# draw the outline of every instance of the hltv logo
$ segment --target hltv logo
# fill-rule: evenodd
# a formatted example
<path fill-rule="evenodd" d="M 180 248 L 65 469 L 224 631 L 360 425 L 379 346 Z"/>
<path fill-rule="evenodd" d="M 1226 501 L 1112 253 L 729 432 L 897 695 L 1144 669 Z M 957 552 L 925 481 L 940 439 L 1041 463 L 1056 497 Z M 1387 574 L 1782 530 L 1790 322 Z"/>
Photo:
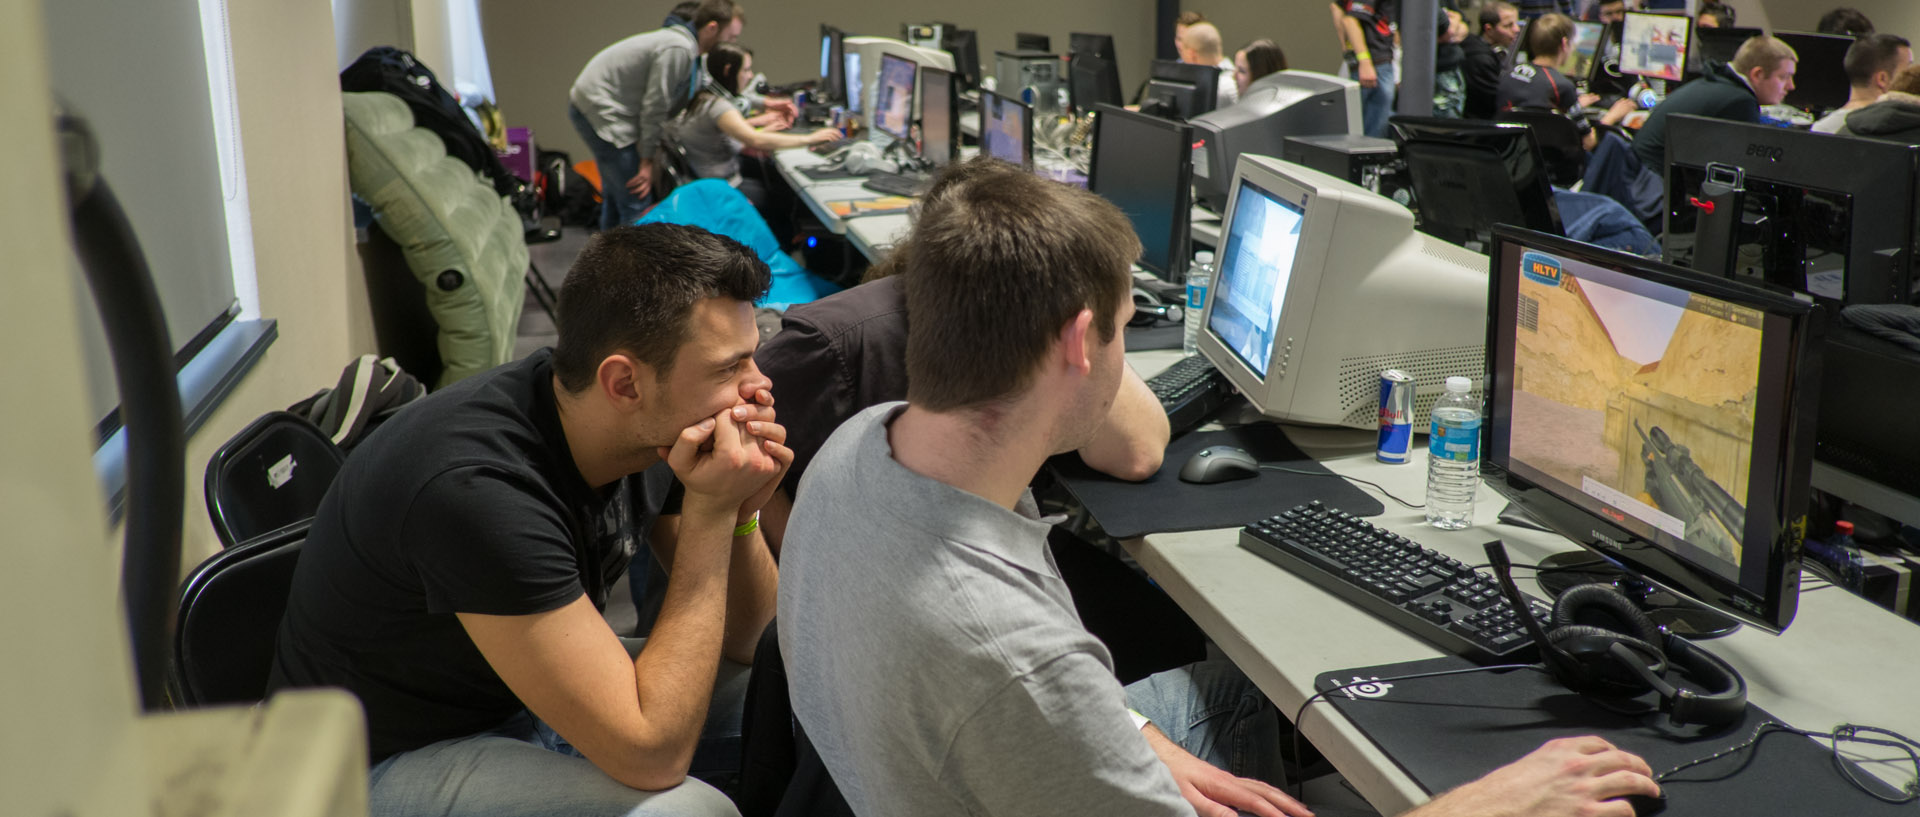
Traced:
<path fill-rule="evenodd" d="M 1522 255 L 1522 270 L 1525 277 L 1529 280 L 1552 287 L 1557 287 L 1561 284 L 1562 267 L 1558 259 L 1543 253 L 1528 251 Z"/>

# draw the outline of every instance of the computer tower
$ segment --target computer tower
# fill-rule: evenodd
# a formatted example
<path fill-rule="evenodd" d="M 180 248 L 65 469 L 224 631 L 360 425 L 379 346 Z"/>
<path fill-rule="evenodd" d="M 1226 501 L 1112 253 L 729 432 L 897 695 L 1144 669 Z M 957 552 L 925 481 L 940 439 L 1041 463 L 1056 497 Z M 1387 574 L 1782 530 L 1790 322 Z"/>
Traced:
<path fill-rule="evenodd" d="M 1362 133 L 1358 84 L 1354 81 L 1314 72 L 1290 70 L 1271 74 L 1253 82 L 1238 103 L 1192 119 L 1195 142 L 1193 155 L 1195 192 L 1201 204 L 1217 211 L 1226 205 L 1237 160 L 1244 153 L 1280 158 L 1284 155 L 1284 141 L 1290 136 Z"/>
<path fill-rule="evenodd" d="M 1033 106 L 1036 115 L 1042 118 L 1059 115 L 1062 111 L 1062 101 L 1067 85 L 1063 62 L 1057 55 L 1040 51 L 996 51 L 995 67 L 996 90 L 1007 97 L 1025 102 Z M 1033 91 L 1031 100 L 1023 93 L 1028 89 Z"/>
<path fill-rule="evenodd" d="M 1283 159 L 1345 180 L 1409 206 L 1413 203 L 1412 191 L 1406 168 L 1393 141 L 1361 135 L 1329 134 L 1286 137 L 1283 149 Z"/>

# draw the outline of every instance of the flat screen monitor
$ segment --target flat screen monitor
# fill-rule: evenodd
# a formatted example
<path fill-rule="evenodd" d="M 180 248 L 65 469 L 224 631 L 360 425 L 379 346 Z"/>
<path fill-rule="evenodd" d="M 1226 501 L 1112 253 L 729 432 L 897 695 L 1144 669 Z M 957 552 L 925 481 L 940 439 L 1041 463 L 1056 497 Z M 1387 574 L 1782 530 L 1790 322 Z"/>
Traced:
<path fill-rule="evenodd" d="M 1531 128 L 1516 123 L 1491 123 L 1457 119 L 1397 116 L 1389 120 L 1389 129 L 1405 163 L 1418 209 L 1418 228 L 1430 235 L 1477 252 L 1487 252 L 1495 224 L 1512 224 L 1558 235 L 1563 232 L 1545 161 Z"/>
<path fill-rule="evenodd" d="M 1111 61 L 1116 59 L 1113 39 L 1110 34 L 1080 33 L 1070 33 L 1069 50 L 1070 55 L 1100 58 Z"/>
<path fill-rule="evenodd" d="M 846 107 L 849 112 L 857 114 L 862 113 L 864 100 L 863 76 L 861 72 L 861 54 L 857 51 L 847 51 L 844 56 L 844 72 L 846 88 Z"/>
<path fill-rule="evenodd" d="M 1764 30 L 1752 28 L 1723 27 L 1719 28 L 1695 28 L 1693 63 L 1702 67 L 1708 62 L 1723 64 L 1731 64 L 1740 46 L 1753 37 L 1764 34 Z"/>
<path fill-rule="evenodd" d="M 1026 51 L 1051 52 L 1050 36 L 1043 34 L 1026 33 L 1016 33 L 1016 50 Z"/>
<path fill-rule="evenodd" d="M 1220 264 L 1204 314 L 1186 318 L 1203 320 L 1198 349 L 1264 415 L 1289 422 L 1377 429 L 1380 371 L 1392 367 L 1409 373 L 1415 380 L 1415 426 L 1423 425 L 1448 376 L 1479 373 L 1484 366 L 1486 257 L 1415 232 L 1412 214 L 1403 206 L 1346 180 L 1265 156 L 1241 155 L 1221 231 Z"/>
<path fill-rule="evenodd" d="M 1030 108 L 1019 101 L 992 91 L 982 90 L 980 102 L 980 141 L 983 154 L 1032 169 L 1032 125 Z"/>
<path fill-rule="evenodd" d="M 1855 38 L 1847 36 L 1782 31 L 1775 34 L 1776 38 L 1794 49 L 1798 58 L 1793 88 L 1782 102 L 1788 106 L 1814 112 L 1828 111 L 1846 105 L 1850 95 L 1850 83 L 1845 72 L 1844 59 Z"/>
<path fill-rule="evenodd" d="M 847 96 L 847 77 L 844 47 L 844 33 L 839 29 L 823 24 L 820 28 L 820 71 L 826 100 L 836 103 L 845 103 Z"/>
<path fill-rule="evenodd" d="M 977 43 L 977 35 L 974 30 L 962 29 L 952 29 L 947 32 L 944 49 L 954 58 L 956 74 L 962 88 L 974 88 L 979 85 L 981 77 L 981 65 Z"/>
<path fill-rule="evenodd" d="M 1189 157 L 1193 131 L 1188 124 L 1145 115 L 1104 104 L 1097 107 L 1088 183 L 1089 190 L 1113 203 L 1127 215 L 1143 245 L 1139 265 L 1164 280 L 1177 283 L 1185 277 L 1192 165 Z"/>
<path fill-rule="evenodd" d="M 1105 34 L 1073 33 L 1070 37 L 1069 66 L 1069 87 L 1073 109 L 1079 114 L 1091 111 L 1098 105 L 1122 105 L 1122 94 L 1112 36 Z"/>
<path fill-rule="evenodd" d="M 1691 44 L 1692 19 L 1683 16 L 1627 12 L 1621 33 L 1620 73 L 1678 82 L 1684 78 Z"/>
<path fill-rule="evenodd" d="M 957 107 L 958 97 L 954 86 L 955 73 L 924 66 L 920 71 L 921 157 L 934 167 L 943 167 L 951 163 L 958 150 Z"/>
<path fill-rule="evenodd" d="M 1496 235 L 1491 274 L 1487 339 L 1489 416 L 1484 439 L 1494 486 L 1541 523 L 1638 576 L 1768 632 L 1781 632 L 1795 616 L 1800 572 L 1799 556 L 1808 507 L 1823 316 L 1811 303 L 1634 256 L 1526 231 L 1503 228 Z"/>
<path fill-rule="evenodd" d="M 1631 88 L 1635 81 L 1634 77 L 1623 74 L 1621 70 L 1621 49 L 1622 22 L 1604 24 L 1596 50 L 1596 57 L 1591 61 L 1587 75 L 1587 90 L 1604 98 L 1616 98 L 1624 96 Z"/>
<path fill-rule="evenodd" d="M 873 121 L 875 129 L 901 141 L 910 140 L 917 72 L 917 63 L 892 54 L 882 54 L 876 81 Z"/>
<path fill-rule="evenodd" d="M 1213 111 L 1217 104 L 1219 67 L 1194 65 L 1176 61 L 1154 60 L 1142 105 L 1144 111 L 1153 106 L 1152 112 L 1169 118 L 1190 119 Z"/>
<path fill-rule="evenodd" d="M 1572 48 L 1562 67 L 1563 72 L 1571 76 L 1580 77 L 1585 76 L 1589 73 L 1593 58 L 1596 52 L 1604 25 L 1596 22 L 1575 22 L 1575 34 L 1572 39 Z"/>

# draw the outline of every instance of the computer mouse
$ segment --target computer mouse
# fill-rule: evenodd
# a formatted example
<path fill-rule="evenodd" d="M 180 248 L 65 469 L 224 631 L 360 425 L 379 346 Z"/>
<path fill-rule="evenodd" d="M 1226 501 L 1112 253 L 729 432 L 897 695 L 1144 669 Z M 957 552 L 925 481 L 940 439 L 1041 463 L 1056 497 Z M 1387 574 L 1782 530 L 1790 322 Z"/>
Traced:
<path fill-rule="evenodd" d="M 1648 817 L 1664 812 L 1667 807 L 1667 798 L 1663 791 L 1661 794 L 1656 796 L 1635 794 L 1619 798 L 1631 806 L 1635 817 Z"/>
<path fill-rule="evenodd" d="M 1246 450 L 1231 446 L 1217 445 L 1203 449 L 1191 456 L 1180 470 L 1179 477 L 1182 481 L 1199 484 L 1209 484 L 1256 477 L 1259 472 L 1259 462 Z"/>

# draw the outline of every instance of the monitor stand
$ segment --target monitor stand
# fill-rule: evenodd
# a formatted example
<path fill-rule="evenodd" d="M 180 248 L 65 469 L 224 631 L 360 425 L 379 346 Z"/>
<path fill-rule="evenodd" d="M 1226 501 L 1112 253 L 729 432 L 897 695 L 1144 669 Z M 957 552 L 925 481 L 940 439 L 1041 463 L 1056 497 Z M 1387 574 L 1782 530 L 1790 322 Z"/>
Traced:
<path fill-rule="evenodd" d="M 1655 623 L 1674 633 L 1695 641 L 1716 638 L 1730 634 L 1740 628 L 1741 624 L 1729 616 L 1707 609 L 1629 573 L 1592 554 L 1577 551 L 1557 553 L 1541 560 L 1536 579 L 1543 590 L 1557 597 L 1574 585 L 1594 583 L 1610 585 L 1635 603 Z"/>

